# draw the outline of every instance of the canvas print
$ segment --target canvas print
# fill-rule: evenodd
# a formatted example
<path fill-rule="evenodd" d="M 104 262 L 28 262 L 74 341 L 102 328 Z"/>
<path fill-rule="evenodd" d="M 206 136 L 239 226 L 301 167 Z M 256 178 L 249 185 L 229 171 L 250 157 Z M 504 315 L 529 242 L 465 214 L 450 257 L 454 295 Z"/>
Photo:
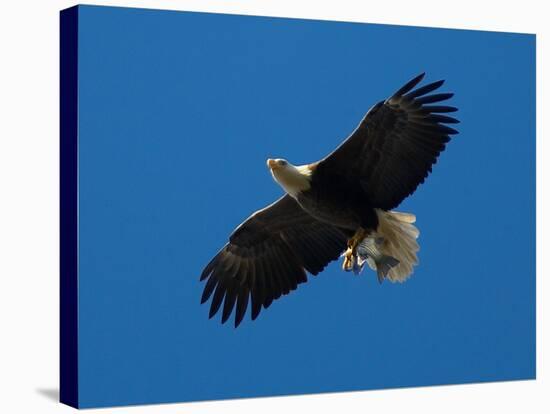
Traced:
<path fill-rule="evenodd" d="M 535 379 L 535 35 L 77 5 L 61 12 L 61 179 L 61 402 L 81 408 L 528 379 Z"/>

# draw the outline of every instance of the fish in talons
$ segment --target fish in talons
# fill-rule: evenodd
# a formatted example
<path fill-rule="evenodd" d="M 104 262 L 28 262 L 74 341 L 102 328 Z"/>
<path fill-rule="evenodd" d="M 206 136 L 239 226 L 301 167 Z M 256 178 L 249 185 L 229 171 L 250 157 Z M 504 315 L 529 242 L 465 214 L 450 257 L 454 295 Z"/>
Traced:
<path fill-rule="evenodd" d="M 355 259 L 357 255 L 356 252 L 358 245 L 367 237 L 369 233 L 365 228 L 359 227 L 353 236 L 349 239 L 347 244 L 348 248 L 343 254 L 344 259 L 342 267 L 344 271 L 351 271 L 354 265 Z"/>
<path fill-rule="evenodd" d="M 384 238 L 375 235 L 365 237 L 352 249 L 350 246 L 343 255 L 344 259 L 343 269 L 347 271 L 353 271 L 354 274 L 359 275 L 363 270 L 365 263 L 373 270 L 377 272 L 377 277 L 380 284 L 386 278 L 390 270 L 400 263 L 396 258 L 382 253 L 382 247 L 384 243 Z"/>

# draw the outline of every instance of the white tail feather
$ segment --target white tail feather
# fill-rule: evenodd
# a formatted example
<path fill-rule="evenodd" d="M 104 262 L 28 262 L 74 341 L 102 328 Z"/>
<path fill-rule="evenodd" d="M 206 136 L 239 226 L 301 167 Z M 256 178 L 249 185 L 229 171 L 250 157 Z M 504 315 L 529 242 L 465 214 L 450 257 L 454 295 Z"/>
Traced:
<path fill-rule="evenodd" d="M 419 262 L 416 253 L 420 249 L 416 239 L 419 237 L 419 230 L 412 224 L 416 221 L 416 217 L 412 214 L 393 211 L 385 211 L 377 209 L 379 224 L 376 234 L 384 239 L 380 251 L 385 255 L 393 257 L 399 261 L 398 265 L 394 267 L 388 272 L 387 277 L 391 282 L 403 282 L 409 278 L 413 270 L 413 266 Z"/>

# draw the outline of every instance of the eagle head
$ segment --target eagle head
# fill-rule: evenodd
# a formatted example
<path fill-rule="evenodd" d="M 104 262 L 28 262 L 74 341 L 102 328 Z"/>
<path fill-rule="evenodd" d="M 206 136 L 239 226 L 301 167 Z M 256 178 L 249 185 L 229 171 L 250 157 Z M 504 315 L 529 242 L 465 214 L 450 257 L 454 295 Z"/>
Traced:
<path fill-rule="evenodd" d="M 285 159 L 277 158 L 279 159 L 267 159 L 267 165 L 275 181 L 290 195 L 294 197 L 297 197 L 299 193 L 309 190 L 311 186 L 311 178 L 312 170 L 308 165 L 296 166 L 293 165 Z"/>

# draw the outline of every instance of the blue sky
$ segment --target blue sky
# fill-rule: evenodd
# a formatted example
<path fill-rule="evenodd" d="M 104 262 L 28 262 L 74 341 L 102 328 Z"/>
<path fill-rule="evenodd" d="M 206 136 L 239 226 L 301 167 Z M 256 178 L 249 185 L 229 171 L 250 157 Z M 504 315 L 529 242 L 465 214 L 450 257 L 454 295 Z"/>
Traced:
<path fill-rule="evenodd" d="M 95 406 L 293 394 L 533 378 L 535 374 L 535 37 L 529 35 L 112 8 L 81 7 L 79 31 L 79 238 L 80 398 L 83 406 Z M 283 157 L 296 164 L 318 160 L 338 145 L 354 128 L 372 104 L 390 95 L 406 81 L 425 70 L 428 80 L 447 79 L 443 89 L 457 93 L 452 103 L 459 108 L 460 132 L 443 153 L 428 180 L 398 210 L 416 213 L 420 232 L 420 264 L 406 284 L 378 283 L 372 271 L 357 277 L 342 272 L 336 262 L 293 293 L 277 301 L 253 323 L 248 314 L 239 329 L 208 319 L 208 306 L 199 304 L 203 285 L 197 280 L 204 265 L 226 241 L 229 234 L 241 221 L 282 194 L 265 167 L 266 157 Z"/>

